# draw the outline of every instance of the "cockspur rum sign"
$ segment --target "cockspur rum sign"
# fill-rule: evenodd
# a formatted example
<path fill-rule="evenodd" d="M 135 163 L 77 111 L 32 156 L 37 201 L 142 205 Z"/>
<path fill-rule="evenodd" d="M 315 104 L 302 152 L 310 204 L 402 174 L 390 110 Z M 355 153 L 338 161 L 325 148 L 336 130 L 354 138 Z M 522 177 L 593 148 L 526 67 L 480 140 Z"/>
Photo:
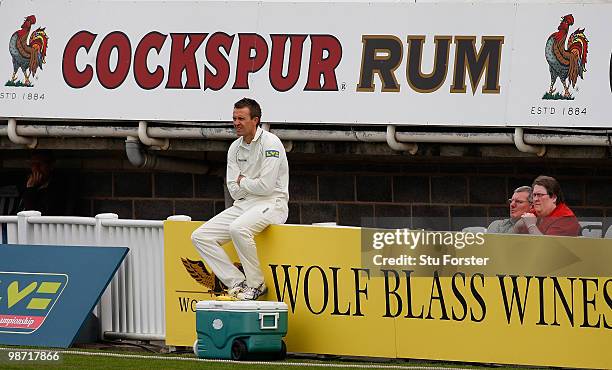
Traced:
<path fill-rule="evenodd" d="M 605 37 L 611 5 L 568 6 L 517 4 L 477 4 L 340 3 L 218 2 L 145 3 L 131 2 L 57 2 L 52 5 L 42 1 L 23 2 L 2 2 L 0 29 L 10 42 L 10 53 L 0 60 L 0 67 L 10 78 L 0 90 L 0 99 L 5 117 L 190 121 L 228 121 L 227 106 L 245 95 L 256 96 L 267 108 L 264 115 L 266 122 L 496 126 L 547 124 L 577 126 L 612 126 L 604 98 L 610 98 L 609 63 L 612 41 Z M 549 94 L 542 100 L 543 86 Z"/>
<path fill-rule="evenodd" d="M 149 32 L 133 46 L 129 36 L 118 30 L 103 36 L 97 50 L 91 49 L 98 35 L 89 31 L 80 31 L 71 37 L 64 50 L 62 69 L 65 82 L 73 88 L 85 88 L 95 77 L 105 89 L 118 89 L 129 76 L 143 89 L 202 89 L 221 90 L 230 84 L 232 89 L 249 89 L 249 75 L 257 73 L 267 74 L 270 86 L 277 92 L 284 92 L 297 88 L 307 91 L 339 91 L 336 70 L 342 60 L 342 43 L 332 34 L 272 34 L 242 33 L 230 35 L 224 32 L 204 33 L 171 33 Z M 466 93 L 466 78 L 470 79 L 473 94 L 484 74 L 483 93 L 500 93 L 499 76 L 503 36 L 480 36 L 480 49 L 476 48 L 477 36 L 434 36 L 435 56 L 433 72 L 425 74 L 422 70 L 425 36 L 409 36 L 405 77 L 408 84 L 414 91 L 426 93 L 435 91 L 442 86 L 448 73 L 450 44 L 453 40 L 456 46 L 451 93 Z M 382 82 L 381 91 L 401 91 L 395 71 L 404 60 L 402 42 L 395 36 L 363 36 L 363 49 L 359 82 L 357 91 L 374 92 L 374 75 L 378 75 Z M 147 58 L 151 52 L 159 53 L 166 45 L 171 51 L 165 65 L 156 65 L 150 71 Z M 296 86 L 302 70 L 307 74 L 305 86 Z M 79 63 L 78 55 L 82 48 L 84 59 L 95 59 L 95 63 Z M 196 54 L 203 54 L 208 65 L 197 65 Z M 236 43 L 237 54 L 234 60 L 227 58 Z M 304 53 L 309 54 L 307 66 L 301 66 Z M 309 52 L 303 45 L 308 38 L 310 46 Z M 114 50 L 117 54 L 114 62 L 111 57 Z M 230 83 L 230 71 L 234 78 Z"/>

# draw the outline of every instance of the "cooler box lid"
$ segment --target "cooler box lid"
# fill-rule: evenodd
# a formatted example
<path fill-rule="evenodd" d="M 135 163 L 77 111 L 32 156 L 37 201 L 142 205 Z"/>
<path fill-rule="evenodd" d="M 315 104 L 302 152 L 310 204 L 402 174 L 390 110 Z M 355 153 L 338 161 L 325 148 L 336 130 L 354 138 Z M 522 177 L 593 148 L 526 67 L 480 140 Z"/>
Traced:
<path fill-rule="evenodd" d="M 207 300 L 205 301 L 198 301 L 196 305 L 196 310 L 219 311 L 233 311 L 238 312 L 261 311 L 287 311 L 288 307 L 286 303 L 273 301 L 221 301 Z"/>

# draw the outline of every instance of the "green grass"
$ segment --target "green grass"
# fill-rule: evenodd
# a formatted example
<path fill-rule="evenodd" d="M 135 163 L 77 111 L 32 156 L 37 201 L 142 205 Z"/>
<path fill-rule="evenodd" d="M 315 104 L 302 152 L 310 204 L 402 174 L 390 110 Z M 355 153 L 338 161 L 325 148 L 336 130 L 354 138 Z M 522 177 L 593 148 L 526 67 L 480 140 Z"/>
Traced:
<path fill-rule="evenodd" d="M 62 360 L 56 364 L 47 364 L 40 362 L 30 365 L 23 363 L 16 365 L 12 365 L 2 364 L 2 369 L 21 369 L 25 368 L 46 369 L 91 369 L 95 370 L 100 369 L 145 369 L 149 370 L 158 369 L 192 369 L 196 368 L 204 370 L 221 369 L 283 369 L 283 366 L 228 364 L 207 362 L 159 360 L 105 357 L 97 356 L 71 355 L 62 355 Z"/>
<path fill-rule="evenodd" d="M 550 94 L 550 92 L 546 92 L 543 96 L 542 99 L 549 100 L 574 100 L 574 97 L 570 95 L 571 96 L 566 97 L 560 93 L 558 92 L 553 93 L 555 94 Z"/>
<path fill-rule="evenodd" d="M 0 351 L 0 369 L 91 369 L 95 370 L 100 369 L 173 369 L 224 370 L 234 369 L 247 370 L 281 370 L 288 369 L 292 370 L 335 369 L 344 369 L 333 365 L 339 364 L 355 366 L 350 369 L 360 368 L 357 366 L 374 366 L 380 368 L 387 366 L 399 366 L 408 368 L 439 367 L 448 367 L 476 369 L 483 369 L 492 367 L 478 364 L 471 364 L 436 361 L 391 359 L 383 362 L 372 362 L 357 360 L 341 360 L 332 356 L 327 360 L 318 360 L 299 358 L 291 358 L 286 361 L 271 362 L 266 364 L 255 364 L 247 363 L 243 364 L 206 361 L 193 361 L 188 359 L 195 359 L 195 355 L 189 354 L 178 355 L 174 354 L 161 354 L 142 352 L 127 352 L 115 349 L 112 353 L 121 353 L 128 356 L 135 355 L 146 357 L 154 356 L 168 358 L 166 359 L 130 358 L 112 357 L 108 351 L 94 350 L 70 349 L 84 354 L 72 354 L 60 353 L 61 360 L 57 362 L 37 362 L 28 364 L 27 362 L 9 363 L 6 356 L 6 351 Z M 299 366 L 300 365 L 287 366 L 286 363 L 309 363 L 326 364 L 326 367 Z M 504 369 L 527 369 L 524 367 L 511 367 L 503 366 Z M 90 355 L 86 353 L 94 353 L 98 355 Z"/>
<path fill-rule="evenodd" d="M 5 86 L 14 87 L 33 87 L 33 85 L 29 84 L 25 84 L 22 82 L 18 80 L 14 82 L 10 80 L 6 82 Z"/>

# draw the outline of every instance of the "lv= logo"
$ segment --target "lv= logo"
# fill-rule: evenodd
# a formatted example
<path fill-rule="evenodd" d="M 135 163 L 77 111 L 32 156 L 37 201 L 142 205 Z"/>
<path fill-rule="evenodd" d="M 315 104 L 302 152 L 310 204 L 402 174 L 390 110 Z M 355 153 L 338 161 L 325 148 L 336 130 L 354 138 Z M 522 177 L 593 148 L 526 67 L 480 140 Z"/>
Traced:
<path fill-rule="evenodd" d="M 37 330 L 43 323 L 53 307 L 60 297 L 68 282 L 68 276 L 63 274 L 0 272 L 0 333 L 19 333 L 28 334 Z"/>

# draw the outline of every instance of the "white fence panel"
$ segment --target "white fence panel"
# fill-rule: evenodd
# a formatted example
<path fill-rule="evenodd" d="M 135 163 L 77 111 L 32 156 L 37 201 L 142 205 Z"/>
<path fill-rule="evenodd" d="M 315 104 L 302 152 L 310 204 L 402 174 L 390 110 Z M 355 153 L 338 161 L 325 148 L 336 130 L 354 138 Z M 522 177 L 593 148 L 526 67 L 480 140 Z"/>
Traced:
<path fill-rule="evenodd" d="M 99 214 L 95 218 L 83 217 L 43 216 L 37 211 L 24 211 L 15 216 L 0 216 L 0 241 L 15 244 L 62 245 L 107 246 L 125 246 L 131 249 L 94 311 L 100 319 L 102 334 L 114 338 L 150 340 L 165 340 L 165 318 L 163 248 L 163 221 L 141 220 L 120 220 L 116 214 Z"/>
<path fill-rule="evenodd" d="M 13 244 L 17 243 L 18 231 L 17 223 L 18 223 L 18 216 L 0 216 L 0 244 Z"/>
<path fill-rule="evenodd" d="M 96 245 L 95 240 L 95 219 L 86 217 L 71 217 L 49 216 L 32 216 L 26 218 L 27 232 L 27 238 L 26 244 L 73 245 Z"/>
<path fill-rule="evenodd" d="M 112 306 L 112 326 L 109 331 L 112 336 L 122 333 L 137 334 L 142 334 L 150 339 L 159 339 L 165 336 L 165 327 L 163 257 L 163 221 L 135 220 L 101 219 L 101 245 L 129 246 L 130 252 L 122 264 L 110 286 L 109 293 L 113 301 L 121 304 Z"/>

